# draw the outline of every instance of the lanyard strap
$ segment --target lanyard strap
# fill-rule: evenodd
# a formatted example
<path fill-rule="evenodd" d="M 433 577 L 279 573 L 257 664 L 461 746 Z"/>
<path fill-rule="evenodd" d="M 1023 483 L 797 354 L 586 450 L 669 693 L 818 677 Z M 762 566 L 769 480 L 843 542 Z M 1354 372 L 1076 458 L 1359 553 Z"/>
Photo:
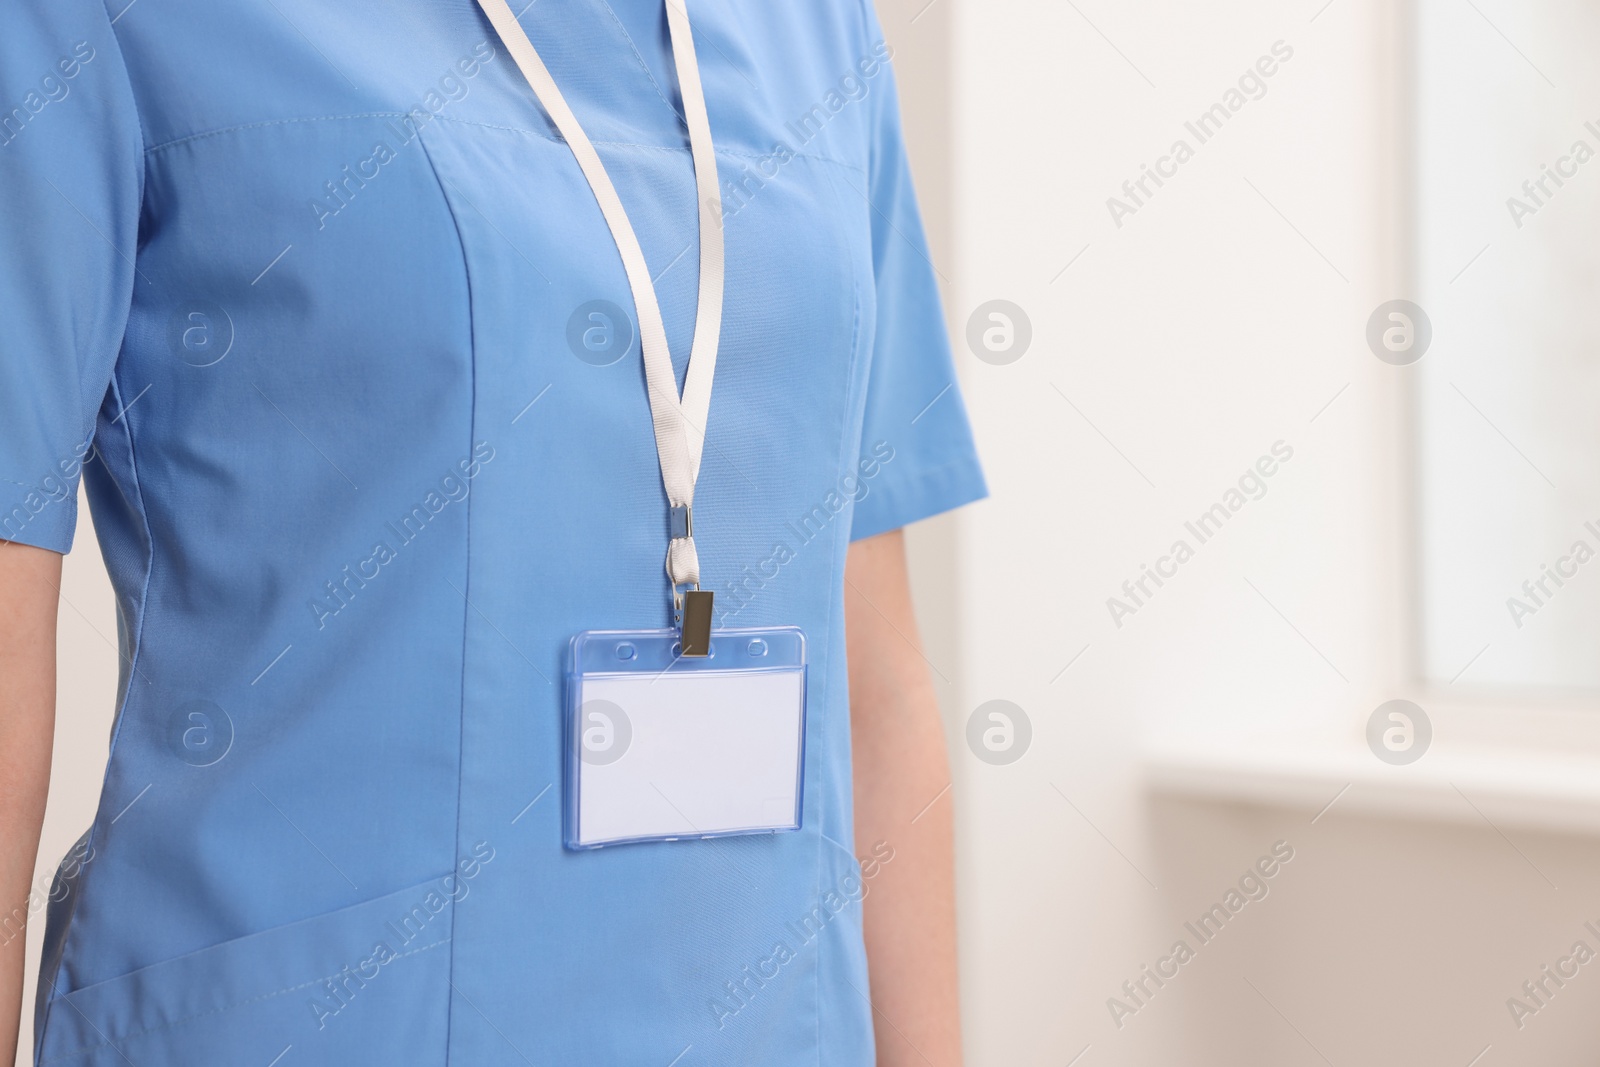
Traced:
<path fill-rule="evenodd" d="M 689 136 L 697 190 L 700 268 L 695 331 L 683 394 L 679 397 L 656 292 L 636 233 L 599 156 L 506 0 L 477 0 L 538 99 L 569 146 L 591 188 L 618 249 L 634 299 L 658 458 L 671 512 L 666 570 L 676 597 L 680 585 L 699 585 L 699 564 L 693 538 L 692 507 L 708 417 L 721 326 L 724 280 L 724 248 L 715 154 L 690 24 L 683 0 L 666 0 L 670 38 Z"/>

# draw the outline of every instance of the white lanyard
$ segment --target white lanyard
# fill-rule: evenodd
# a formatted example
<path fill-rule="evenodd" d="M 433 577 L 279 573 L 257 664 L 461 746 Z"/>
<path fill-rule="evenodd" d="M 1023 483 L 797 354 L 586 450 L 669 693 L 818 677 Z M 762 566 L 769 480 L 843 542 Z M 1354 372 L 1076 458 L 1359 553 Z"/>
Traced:
<path fill-rule="evenodd" d="M 676 598 L 679 586 L 699 584 L 699 563 L 693 539 L 692 507 L 709 410 L 721 324 L 724 281 L 724 255 L 720 196 L 713 143 L 685 0 L 665 0 L 672 49 L 689 134 L 699 208 L 700 271 L 696 323 L 686 380 L 680 402 L 655 288 L 633 227 L 597 152 L 505 0 L 478 0 L 538 99 L 569 146 L 590 185 L 620 253 L 636 307 L 648 395 L 662 477 L 671 510 L 666 568 Z"/>

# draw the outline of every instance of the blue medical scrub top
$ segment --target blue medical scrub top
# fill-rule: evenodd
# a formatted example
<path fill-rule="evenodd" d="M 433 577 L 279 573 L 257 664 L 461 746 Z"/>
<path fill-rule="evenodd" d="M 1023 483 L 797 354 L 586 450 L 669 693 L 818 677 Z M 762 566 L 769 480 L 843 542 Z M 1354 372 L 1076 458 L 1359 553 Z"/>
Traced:
<path fill-rule="evenodd" d="M 853 842 L 842 578 L 847 545 L 984 494 L 906 166 L 891 70 L 874 13 L 860 0 L 693 0 L 692 13 L 724 193 L 728 272 L 721 348 L 695 518 L 701 562 L 722 625 L 800 625 L 811 642 L 803 830 L 795 833 L 566 852 L 561 843 L 562 682 L 567 641 L 581 629 L 666 626 L 666 514 L 627 283 L 612 239 L 580 170 L 472 0 L 95 0 L 20 0 L 7 6 L 0 47 L 0 538 L 67 551 L 80 467 L 118 602 L 124 673 L 100 811 L 53 887 L 36 1021 L 38 1062 L 83 1067 L 249 1064 L 845 1065 L 873 1060 L 860 899 L 897 842 Z M 692 340 L 698 261 L 693 173 L 660 0 L 537 0 L 520 17 L 616 180 L 658 284 L 679 384 Z"/>

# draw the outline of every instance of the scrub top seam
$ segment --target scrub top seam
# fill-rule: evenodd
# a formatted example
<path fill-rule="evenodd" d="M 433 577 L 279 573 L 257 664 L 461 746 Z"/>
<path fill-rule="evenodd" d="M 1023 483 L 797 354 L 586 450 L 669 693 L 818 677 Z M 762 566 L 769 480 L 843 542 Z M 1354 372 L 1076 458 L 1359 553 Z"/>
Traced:
<path fill-rule="evenodd" d="M 97 6 L 106 17 L 108 34 L 117 51 L 125 82 L 138 123 L 141 145 L 149 144 L 144 127 L 144 120 L 139 108 L 137 95 L 134 89 L 131 72 L 112 16 L 103 1 Z M 141 200 L 143 182 L 141 173 Z"/>
<path fill-rule="evenodd" d="M 342 121 L 375 118 L 405 118 L 410 112 L 390 111 L 356 113 L 293 117 L 238 124 L 181 136 L 157 144 L 144 149 L 147 155 L 190 142 L 242 131 L 290 124 L 329 121 Z"/>
<path fill-rule="evenodd" d="M 823 1030 L 822 1023 L 823 1000 L 820 982 L 829 945 L 826 939 L 819 939 L 817 965 L 814 971 L 814 1051 L 816 1067 L 822 1067 Z M 861 320 L 862 302 L 860 281 L 853 257 L 851 261 L 851 285 L 853 297 L 853 310 L 849 366 L 852 379 L 861 343 Z M 836 534 L 833 552 L 833 573 L 839 575 L 839 592 L 838 611 L 842 620 L 844 608 L 844 561 L 840 554 L 848 552 L 848 536 L 842 541 Z M 844 776 L 848 782 L 853 782 L 853 747 L 850 743 L 850 706 L 847 667 L 846 675 L 844 732 L 850 760 Z M 830 839 L 823 829 L 821 813 L 819 811 L 818 836 L 815 867 L 818 879 L 817 891 L 820 897 L 823 869 L 823 843 Z M 841 459 L 847 452 L 846 447 L 856 420 L 846 417 L 843 422 L 837 453 Z M 833 612 L 829 611 L 823 639 L 819 644 L 826 658 L 833 622 Z M 848 652 L 846 648 L 845 661 L 848 666 Z M 869 1021 L 871 1011 L 869 998 Z"/>
<path fill-rule="evenodd" d="M 139 109 L 138 101 L 125 55 L 113 20 L 103 1 L 96 7 L 107 17 L 107 31 L 119 59 L 125 85 L 135 114 L 141 148 L 149 143 L 145 132 L 143 116 Z M 146 169 L 143 149 L 139 158 L 140 163 L 136 170 L 136 186 L 137 218 L 142 218 L 144 205 L 146 182 Z M 134 277 L 130 278 L 123 320 L 123 336 L 119 341 L 119 361 L 121 343 L 125 341 L 128 319 L 131 314 L 133 291 L 137 283 L 137 269 Z M 96 416 L 90 416 L 81 439 L 92 441 L 96 428 Z M 135 225 L 135 260 L 137 256 L 139 224 Z M 110 385 L 115 385 L 116 362 L 114 360 Z M 129 443 L 131 465 L 132 443 L 130 438 Z"/>
<path fill-rule="evenodd" d="M 596 0 L 627 43 L 636 63 L 649 82 L 659 99 L 667 106 L 678 122 L 684 123 L 685 133 L 688 128 L 682 114 L 665 95 L 660 84 L 643 58 L 638 45 L 607 0 Z"/>
<path fill-rule="evenodd" d="M 493 129 L 536 137 L 560 145 L 567 144 L 562 138 L 537 130 L 476 121 L 455 116 L 438 115 L 436 121 L 483 128 Z M 636 142 L 591 138 L 591 143 L 597 146 L 634 148 L 664 152 L 687 153 L 691 150 L 688 146 L 644 144 Z M 791 150 L 791 157 L 810 159 L 830 163 L 837 166 L 866 173 L 867 167 L 818 153 Z M 759 161 L 768 158 L 768 154 L 717 144 L 715 148 L 716 154 Z"/>
<path fill-rule="evenodd" d="M 182 136 L 145 148 L 144 155 L 150 155 L 191 142 L 245 131 L 301 123 L 408 117 L 409 112 L 391 111 L 377 111 L 343 114 L 294 117 L 239 124 Z M 516 133 L 563 145 L 565 141 L 557 136 L 537 130 L 435 114 L 431 121 Z M 596 146 L 631 148 L 664 152 L 689 152 L 689 146 L 657 145 L 618 140 L 591 139 Z M 866 166 L 819 153 L 791 150 L 791 158 L 808 159 L 827 163 L 854 171 L 867 172 Z M 717 155 L 759 161 L 767 159 L 770 155 L 751 150 L 717 145 Z"/>
<path fill-rule="evenodd" d="M 339 971 L 331 976 L 324 975 L 270 992 L 261 994 L 205 1011 L 188 1015 L 140 1030 L 120 1035 L 96 1044 L 84 1046 L 38 1061 L 39 1067 L 78 1058 L 102 1048 L 109 1046 L 120 1053 L 116 1043 L 176 1028 L 203 1018 L 226 1013 L 249 1004 L 271 999 L 339 977 Z M 402 954 L 392 956 L 390 962 L 414 956 L 446 944 L 453 944 L 453 935 Z"/>
<path fill-rule="evenodd" d="M 850 348 L 850 395 L 837 452 L 838 460 L 849 459 L 849 469 L 854 470 L 856 461 L 848 447 L 852 433 L 858 434 L 856 445 L 859 452 L 859 434 L 864 431 L 865 408 L 870 388 L 872 365 L 876 356 L 874 338 L 864 338 L 862 330 L 863 289 L 859 266 L 854 257 L 850 257 L 851 285 L 854 304 Z M 851 819 L 847 829 L 855 846 L 853 788 L 855 755 L 851 739 L 854 708 L 850 698 L 848 679 L 849 667 L 848 630 L 845 626 L 843 650 L 845 685 L 843 729 L 848 760 L 843 772 L 851 797 Z M 836 537 L 833 558 L 833 573 L 837 575 L 839 598 L 837 605 L 839 620 L 843 625 L 846 595 L 845 567 L 851 542 L 847 529 L 842 539 Z M 822 953 L 827 951 L 827 942 L 819 943 L 819 964 L 816 976 L 817 1014 L 816 1065 L 822 1067 L 821 996 Z M 863 951 L 862 961 L 867 981 L 865 997 L 867 1001 L 866 1021 L 869 1040 L 875 1042 L 876 1029 L 871 1000 L 871 972 Z M 848 204 L 842 196 L 837 181 L 828 180 L 828 187 L 839 209 L 848 215 Z M 818 868 L 821 872 L 822 835 L 819 826 Z M 856 378 L 857 364 L 864 358 L 866 364 Z M 834 617 L 830 610 L 827 624 L 831 633 Z M 864 929 L 864 902 L 859 919 Z M 872 224 L 870 210 L 866 216 L 868 227 Z M 854 507 L 852 503 L 851 518 L 853 523 Z"/>
<path fill-rule="evenodd" d="M 860 18 L 858 44 L 870 47 L 872 43 L 871 39 L 871 28 L 876 20 L 873 13 L 869 8 L 869 0 L 858 0 L 856 7 Z"/>
<path fill-rule="evenodd" d="M 111 390 L 122 411 L 122 433 L 128 448 L 129 473 L 132 478 L 136 505 L 145 542 L 146 556 L 139 605 L 138 618 L 134 630 L 129 660 L 128 684 L 119 704 L 115 725 L 108 749 L 107 761 L 109 766 L 127 718 L 125 713 L 138 677 L 137 668 L 144 646 L 142 636 L 146 618 L 150 583 L 153 573 L 154 539 L 144 501 L 132 428 L 134 416 L 122 402 L 123 391 L 115 371 L 111 381 Z"/>
<path fill-rule="evenodd" d="M 128 448 L 128 461 L 135 501 L 145 539 L 146 555 L 137 619 L 132 628 L 132 645 L 128 659 L 129 666 L 127 686 L 118 705 L 112 735 L 108 745 L 107 764 L 109 770 L 127 717 L 127 710 L 138 675 L 138 665 L 144 647 L 143 632 L 147 614 L 149 587 L 153 570 L 154 543 L 137 468 L 137 461 L 131 428 L 133 416 L 122 403 L 122 391 L 114 370 L 107 389 L 124 413 L 122 432 Z M 56 1002 L 66 996 L 57 989 L 60 972 L 68 954 L 77 908 L 82 899 L 90 873 L 85 869 L 80 875 L 74 887 L 72 905 L 63 925 L 60 954 L 54 962 L 50 979 L 51 996 L 47 1000 L 39 1031 L 34 1037 L 36 1049 L 41 1049 Z M 87 834 L 87 844 L 91 853 L 107 799 L 104 790 Z"/>
<path fill-rule="evenodd" d="M 473 499 L 469 496 L 466 513 L 464 590 L 461 629 L 461 670 L 458 724 L 457 815 L 451 859 L 453 869 L 461 850 L 461 828 L 467 698 L 468 629 L 470 624 L 471 564 Z M 471 374 L 471 399 L 469 407 L 468 453 L 472 453 L 475 446 L 477 403 L 475 316 L 471 271 L 458 216 L 423 135 L 418 140 L 456 234 L 467 292 L 468 351 Z M 447 965 L 447 981 L 451 988 L 447 1001 L 444 1061 L 447 1066 L 451 1058 L 455 1001 L 455 939 L 459 910 L 452 908 L 450 947 Z"/>

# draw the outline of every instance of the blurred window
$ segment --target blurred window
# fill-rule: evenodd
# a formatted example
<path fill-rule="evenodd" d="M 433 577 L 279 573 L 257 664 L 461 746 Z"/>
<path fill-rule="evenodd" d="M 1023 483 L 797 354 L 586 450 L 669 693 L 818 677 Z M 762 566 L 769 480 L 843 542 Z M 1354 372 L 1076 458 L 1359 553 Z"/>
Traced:
<path fill-rule="evenodd" d="M 1600 48 L 1600 4 L 1543 5 L 1494 0 L 1417 0 L 1413 184 L 1415 298 L 1431 324 L 1431 343 L 1415 366 L 1415 539 L 1421 668 L 1427 681 L 1461 689 L 1600 690 L 1600 93 L 1600 69 L 1591 59 Z"/>

